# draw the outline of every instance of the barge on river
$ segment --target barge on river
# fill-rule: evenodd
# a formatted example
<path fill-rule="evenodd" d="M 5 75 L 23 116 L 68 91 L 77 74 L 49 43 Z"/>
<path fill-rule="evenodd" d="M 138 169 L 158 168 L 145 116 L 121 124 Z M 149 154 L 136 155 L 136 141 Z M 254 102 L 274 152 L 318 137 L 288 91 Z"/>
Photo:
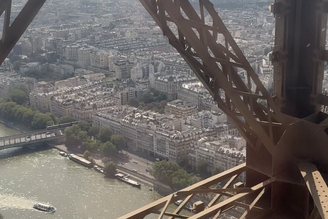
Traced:
<path fill-rule="evenodd" d="M 141 184 L 135 181 L 128 178 L 128 177 L 121 173 L 117 173 L 116 175 L 115 173 L 115 177 L 119 180 L 131 185 L 138 188 L 141 188 Z"/>
<path fill-rule="evenodd" d="M 89 161 L 85 159 L 74 154 L 69 154 L 68 156 L 70 160 L 72 160 L 87 167 L 91 168 L 93 166 L 92 162 Z"/>

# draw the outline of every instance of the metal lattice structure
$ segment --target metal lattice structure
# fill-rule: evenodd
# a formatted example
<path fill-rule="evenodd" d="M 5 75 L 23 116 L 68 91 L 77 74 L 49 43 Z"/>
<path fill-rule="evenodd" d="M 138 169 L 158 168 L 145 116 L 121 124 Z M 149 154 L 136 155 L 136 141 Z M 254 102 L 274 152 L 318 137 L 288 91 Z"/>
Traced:
<path fill-rule="evenodd" d="M 323 65 L 328 53 L 325 49 L 328 4 L 326 0 L 278 0 L 270 7 L 276 18 L 276 37 L 272 55 L 272 60 L 274 67 L 274 96 L 270 96 L 232 37 L 209 0 L 199 0 L 199 11 L 188 0 L 139 0 L 160 27 L 172 46 L 179 52 L 214 98 L 218 105 L 236 125 L 240 132 L 247 141 L 247 159 L 245 164 L 217 175 L 184 189 L 124 216 L 120 219 L 132 218 L 139 219 L 151 214 L 159 214 L 159 218 L 166 216 L 173 218 L 218 218 L 224 213 L 238 207 L 244 210 L 239 218 L 328 218 L 328 190 L 323 177 L 328 169 L 327 127 L 328 115 L 321 112 L 322 106 L 327 104 L 327 97 L 322 95 Z M 181 210 L 195 195 L 204 194 L 216 194 L 205 208 L 195 208 L 194 216 L 181 215 Z M 246 185 L 242 188 L 234 187 L 237 177 L 242 171 L 246 171 Z M 180 199 L 185 200 L 172 212 L 168 212 L 168 206 Z M 242 69 L 247 73 L 244 79 L 237 74 L 236 68 Z M 226 182 L 222 189 L 215 189 L 218 182 Z M 208 17 L 211 22 L 204 22 Z"/>
<path fill-rule="evenodd" d="M 328 188 L 325 180 L 328 170 L 328 115 L 320 111 L 328 105 L 328 97 L 322 94 L 322 86 L 324 61 L 328 61 L 328 52 L 325 48 L 328 6 L 328 0 L 277 0 L 270 8 L 276 19 L 276 36 L 272 56 L 272 62 L 274 66 L 274 96 L 270 96 L 218 15 L 210 0 L 199 0 L 199 11 L 187 0 L 139 0 L 160 27 L 172 46 L 179 52 L 214 98 L 218 105 L 236 125 L 240 132 L 247 141 L 247 158 L 246 163 L 231 169 L 193 185 L 121 217 L 121 219 L 140 219 L 152 214 L 159 214 L 158 218 L 218 218 L 228 211 L 244 209 L 239 218 L 282 218 L 309 219 L 328 218 Z M 16 19 L 10 23 L 11 0 L 0 0 L 0 14 L 5 13 L 2 39 L 0 43 L 0 64 L 4 60 L 46 0 L 29 0 Z M 205 207 L 202 202 L 195 206 L 192 216 L 183 215 L 182 210 L 187 203 L 202 194 L 206 194 L 212 199 Z M 174 211 L 168 211 L 168 206 L 178 200 L 184 200 Z M 237 182 L 238 176 L 246 172 L 246 182 L 244 186 Z M 237 73 L 236 68 L 245 69 L 246 75 L 243 79 Z M 224 184 L 223 188 L 217 189 L 218 183 Z M 206 18 L 212 22 L 205 22 Z"/>
<path fill-rule="evenodd" d="M 4 22 L 2 30 L 2 35 L 0 43 L 0 63 L 2 63 L 8 55 L 12 49 L 18 41 L 28 26 L 33 20 L 45 2 L 47 0 L 28 0 L 27 2 L 18 15 L 12 22 L 11 19 L 11 14 L 12 0 L 0 0 L 0 17 L 4 12 Z"/>

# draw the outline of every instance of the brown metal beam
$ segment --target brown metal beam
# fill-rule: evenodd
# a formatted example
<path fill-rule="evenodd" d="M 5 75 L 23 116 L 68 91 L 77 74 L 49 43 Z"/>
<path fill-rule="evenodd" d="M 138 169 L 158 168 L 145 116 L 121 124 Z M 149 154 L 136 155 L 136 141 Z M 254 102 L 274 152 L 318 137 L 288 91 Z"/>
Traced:
<path fill-rule="evenodd" d="M 207 208 L 211 207 L 212 206 L 220 199 L 221 195 L 222 194 L 217 194 L 211 201 L 207 206 Z M 232 177 L 231 178 L 223 187 L 223 189 L 225 189 L 229 187 L 234 181 L 238 176 L 239 175 L 236 175 Z"/>
<path fill-rule="evenodd" d="M 29 0 L 26 4 L 13 22 L 7 29 L 5 34 L 5 38 L 0 42 L 0 64 L 3 62 L 24 32 L 28 26 L 32 21 L 39 11 L 45 2 L 47 0 Z"/>
<path fill-rule="evenodd" d="M 245 219 L 248 213 L 252 210 L 255 205 L 263 195 L 265 191 L 265 188 L 262 189 L 262 190 L 252 202 L 246 210 L 239 219 Z"/>
<path fill-rule="evenodd" d="M 305 181 L 305 183 L 312 197 L 317 209 L 320 214 L 322 219 L 328 219 L 328 188 L 325 181 L 322 176 L 321 174 L 315 165 L 310 163 L 299 163 L 299 168 L 303 177 Z"/>
<path fill-rule="evenodd" d="M 7 2 L 11 0 L 1 0 L 0 3 L 0 17 L 5 10 Z"/>
<path fill-rule="evenodd" d="M 223 189 L 199 189 L 188 191 L 179 191 L 175 193 L 178 195 L 183 195 L 185 196 L 190 194 L 193 193 L 201 194 L 202 193 L 215 193 L 222 194 L 228 192 L 233 192 L 237 193 L 246 192 L 250 192 L 251 190 L 251 188 L 225 188 Z"/>
<path fill-rule="evenodd" d="M 5 42 L 5 37 L 6 39 L 7 32 L 9 28 L 10 22 L 11 11 L 11 7 L 12 1 L 10 0 L 8 0 L 6 5 L 5 12 L 4 22 L 3 27 L 2 38 L 2 42 Z"/>
<path fill-rule="evenodd" d="M 207 188 L 233 176 L 237 174 L 239 174 L 245 171 L 246 169 L 246 164 L 244 163 L 233 168 L 211 177 L 207 179 L 197 183 L 182 190 L 180 191 L 188 191 L 195 190 L 201 188 Z M 169 199 L 171 203 L 176 201 L 182 198 L 182 196 L 177 195 L 173 197 L 171 197 L 171 195 L 160 199 L 152 203 L 134 211 L 119 218 L 120 219 L 140 219 L 145 217 L 145 216 L 154 212 L 154 210 L 158 210 L 164 207 L 166 203 L 167 203 Z"/>
<path fill-rule="evenodd" d="M 272 179 L 270 179 L 262 183 L 260 183 L 252 187 L 252 191 L 250 192 L 240 193 L 219 203 L 210 208 L 206 209 L 203 211 L 195 215 L 190 217 L 189 219 L 207 219 L 212 216 L 216 214 L 218 210 L 222 209 L 221 208 L 226 206 L 226 205 L 231 203 L 242 199 L 249 195 L 266 187 L 275 181 Z"/>

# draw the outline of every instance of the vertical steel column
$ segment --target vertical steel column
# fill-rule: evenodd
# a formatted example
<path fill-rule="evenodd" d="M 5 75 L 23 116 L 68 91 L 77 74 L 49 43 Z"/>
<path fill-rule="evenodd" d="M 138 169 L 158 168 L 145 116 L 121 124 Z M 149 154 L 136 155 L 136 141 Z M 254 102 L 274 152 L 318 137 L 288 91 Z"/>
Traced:
<path fill-rule="evenodd" d="M 275 43 L 271 57 L 274 68 L 274 89 L 277 99 L 277 101 L 280 105 L 282 113 L 299 118 L 305 118 L 320 111 L 321 105 L 316 101 L 322 92 L 322 85 L 324 65 L 320 55 L 325 48 L 327 16 L 321 9 L 326 0 L 276 0 L 271 7 L 271 11 L 275 16 L 276 20 L 275 39 Z M 272 208 L 277 209 L 287 215 L 292 211 L 294 216 L 290 216 L 290 218 L 305 218 L 309 217 L 309 210 L 313 204 L 309 197 L 309 193 L 304 186 L 280 182 L 272 184 Z"/>
<path fill-rule="evenodd" d="M 271 10 L 275 16 L 276 20 L 275 39 L 275 44 L 272 55 L 272 60 L 274 67 L 274 89 L 278 100 L 281 104 L 281 109 L 283 113 L 299 118 L 303 118 L 319 111 L 321 106 L 316 101 L 318 95 L 322 93 L 323 66 L 323 62 L 319 57 L 320 51 L 324 50 L 325 46 L 327 18 L 326 14 L 320 10 L 326 0 L 276 0 L 275 4 L 271 5 Z"/>

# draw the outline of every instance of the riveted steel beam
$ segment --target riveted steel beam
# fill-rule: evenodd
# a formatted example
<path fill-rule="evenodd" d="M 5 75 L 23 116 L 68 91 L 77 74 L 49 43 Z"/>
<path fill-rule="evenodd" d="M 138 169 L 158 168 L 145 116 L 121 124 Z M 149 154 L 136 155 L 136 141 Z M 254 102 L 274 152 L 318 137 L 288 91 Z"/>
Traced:
<path fill-rule="evenodd" d="M 3 62 L 24 32 L 28 26 L 32 21 L 42 7 L 46 0 L 29 0 L 25 5 L 13 22 L 12 22 L 10 26 L 10 11 L 11 1 L 0 1 L 0 13 L 2 9 L 6 12 L 4 22 L 3 35 L 0 44 L 0 65 Z"/>
<path fill-rule="evenodd" d="M 310 163 L 300 163 L 299 166 L 300 171 L 305 181 L 305 183 L 312 197 L 315 204 L 317 210 L 321 216 L 322 219 L 328 219 L 328 188 L 326 183 L 321 174 L 315 165 Z M 316 214 L 314 210 L 312 218 Z"/>

